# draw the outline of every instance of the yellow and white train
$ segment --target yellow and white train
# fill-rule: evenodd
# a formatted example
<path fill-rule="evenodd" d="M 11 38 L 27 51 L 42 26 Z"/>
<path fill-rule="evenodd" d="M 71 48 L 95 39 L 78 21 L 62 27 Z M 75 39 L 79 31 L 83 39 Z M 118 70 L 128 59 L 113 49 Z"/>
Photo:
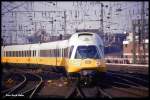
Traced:
<path fill-rule="evenodd" d="M 1 55 L 2 55 L 1 60 L 2 64 L 15 64 L 15 66 L 20 65 L 22 66 L 25 65 L 28 67 L 29 65 L 35 67 L 34 65 L 39 66 L 45 66 L 50 68 L 61 69 L 65 69 L 63 70 L 70 74 L 72 73 L 85 74 L 89 73 L 92 71 L 100 72 L 104 72 L 105 73 L 107 69 L 106 70 L 106 65 L 104 59 L 104 46 L 102 40 L 96 33 L 86 32 L 79 32 L 81 33 L 76 33 L 71 36 L 70 39 L 66 40 L 62 40 L 53 42 L 43 43 L 32 44 L 20 45 L 2 46 Z"/>

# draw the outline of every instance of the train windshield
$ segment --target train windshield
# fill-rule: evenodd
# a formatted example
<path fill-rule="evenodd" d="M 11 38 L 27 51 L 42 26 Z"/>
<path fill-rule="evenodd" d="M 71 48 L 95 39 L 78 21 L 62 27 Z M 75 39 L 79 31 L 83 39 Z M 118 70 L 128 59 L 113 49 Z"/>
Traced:
<path fill-rule="evenodd" d="M 99 59 L 100 57 L 98 53 L 98 48 L 97 50 L 96 46 L 92 45 L 90 46 L 78 46 L 77 50 L 76 51 L 75 58 L 78 59 L 83 59 L 90 58 Z"/>

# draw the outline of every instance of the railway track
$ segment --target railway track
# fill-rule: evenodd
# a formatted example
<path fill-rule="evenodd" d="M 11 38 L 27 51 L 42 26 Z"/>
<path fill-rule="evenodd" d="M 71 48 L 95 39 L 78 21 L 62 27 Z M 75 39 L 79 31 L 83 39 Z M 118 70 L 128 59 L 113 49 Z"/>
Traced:
<path fill-rule="evenodd" d="M 120 80 L 123 79 L 121 80 L 125 80 L 136 85 L 137 86 L 139 86 L 148 87 L 148 83 L 150 82 L 147 81 L 148 79 L 147 80 L 145 79 L 140 78 L 137 76 L 131 74 L 125 73 L 113 72 L 109 71 L 108 74 L 111 74 L 116 77 L 120 78 Z"/>
<path fill-rule="evenodd" d="M 147 87 L 148 83 L 147 78 L 144 80 L 141 79 L 145 76 L 139 76 L 135 74 L 122 72 L 118 71 L 109 71 L 103 81 L 99 76 L 99 81 L 95 84 L 90 85 L 84 84 L 84 81 L 80 82 L 82 81 L 79 79 L 72 79 L 68 80 L 69 85 L 68 86 L 70 88 L 67 92 L 66 90 L 67 95 L 62 96 L 56 95 L 55 94 L 51 96 L 51 95 L 48 97 L 53 98 L 96 98 L 106 98 L 125 97 L 147 97 L 149 92 Z M 40 97 L 38 94 L 38 90 L 41 85 L 43 81 L 46 82 L 49 80 L 53 80 L 52 81 L 56 79 L 59 80 L 61 79 L 63 75 L 54 72 L 44 71 L 38 74 L 28 73 L 21 71 L 19 72 L 22 73 L 22 82 L 13 87 L 7 90 L 4 90 L 8 92 L 5 92 L 3 90 L 3 93 L 5 93 L 5 95 L 3 95 L 4 98 L 11 97 L 11 96 L 16 94 L 23 95 L 23 97 L 31 98 L 36 97 Z M 58 86 L 59 81 L 57 81 L 55 86 Z M 49 92 L 52 90 L 48 89 Z M 67 85 L 64 85 L 65 86 L 67 87 Z M 61 85 L 63 83 L 62 81 Z M 6 97 L 6 93 L 7 93 L 7 95 Z M 14 99 L 15 96 L 13 96 Z"/>
<path fill-rule="evenodd" d="M 130 72 L 118 71 L 110 71 L 108 72 L 115 73 L 122 75 L 129 76 L 130 76 L 137 79 L 141 81 L 141 80 L 147 82 L 149 82 L 147 80 L 149 79 L 149 75 L 145 74 L 137 73 L 132 72 L 128 71 Z"/>
<path fill-rule="evenodd" d="M 5 94 L 8 94 L 19 87 L 26 82 L 26 79 L 25 75 L 24 75 L 18 73 L 14 73 L 16 74 L 12 74 L 11 79 L 12 77 L 13 81 L 16 81 L 16 84 L 10 88 L 6 88 L 6 89 L 1 91 L 1 93 L 4 97 Z M 18 78 L 18 77 L 22 78 L 22 80 Z M 16 79 L 16 77 L 17 77 L 17 78 Z"/>
<path fill-rule="evenodd" d="M 35 94 L 38 89 L 42 83 L 43 80 L 41 79 L 43 78 L 38 75 L 29 73 L 24 73 L 25 78 L 24 82 L 23 82 L 20 84 L 19 84 L 16 86 L 10 89 L 8 93 L 3 96 L 4 98 L 11 97 L 19 97 L 32 98 Z"/>
<path fill-rule="evenodd" d="M 103 90 L 103 89 L 98 86 L 90 86 L 88 88 L 86 84 L 85 88 L 84 86 L 80 84 L 80 80 L 78 78 L 77 80 L 73 80 L 72 83 L 73 83 L 72 88 L 65 97 L 66 98 L 93 98 L 98 97 L 109 98 L 113 98 L 108 94 Z"/>
<path fill-rule="evenodd" d="M 134 83 L 130 84 L 132 83 L 126 79 L 119 77 L 118 77 L 113 74 L 112 77 L 110 74 L 105 81 L 104 79 L 103 81 L 99 83 L 100 87 L 102 87 L 107 93 L 113 97 L 147 97 L 149 92 L 148 89 L 149 88 L 138 86 L 140 85 L 133 85 L 136 83 L 132 84 Z"/>

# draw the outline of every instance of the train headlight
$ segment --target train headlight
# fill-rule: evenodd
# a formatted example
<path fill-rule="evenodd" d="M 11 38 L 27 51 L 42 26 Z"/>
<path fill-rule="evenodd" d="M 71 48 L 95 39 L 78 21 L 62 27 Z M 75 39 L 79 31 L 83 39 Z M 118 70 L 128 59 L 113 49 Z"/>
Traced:
<path fill-rule="evenodd" d="M 70 63 L 75 66 L 80 66 L 81 62 L 81 60 L 70 60 Z"/>

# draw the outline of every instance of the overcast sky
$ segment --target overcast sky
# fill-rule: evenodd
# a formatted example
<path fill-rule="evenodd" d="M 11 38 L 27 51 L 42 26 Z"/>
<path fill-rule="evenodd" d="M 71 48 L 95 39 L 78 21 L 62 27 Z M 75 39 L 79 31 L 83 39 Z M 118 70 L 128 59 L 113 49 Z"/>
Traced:
<path fill-rule="evenodd" d="M 100 3 L 103 3 L 104 5 L 103 15 L 104 25 L 104 32 L 113 33 L 122 33 L 125 31 L 132 31 L 131 26 L 131 19 L 135 19 L 140 18 L 141 10 L 141 2 L 135 2 L 137 1 L 131 2 L 126 1 L 120 2 L 108 2 L 110 1 L 104 2 L 88 2 L 90 1 L 84 2 L 75 2 L 71 1 L 65 2 L 66 1 L 61 2 L 57 2 L 47 1 L 43 3 L 43 0 L 42 2 L 38 2 L 39 4 L 39 5 L 34 7 L 34 9 L 39 10 L 58 10 L 67 11 L 67 29 L 69 30 L 72 28 L 84 29 L 89 28 L 100 28 L 100 21 L 87 21 L 90 20 L 99 20 L 100 18 L 101 7 Z M 16 2 L 7 3 L 7 2 L 2 3 L 2 14 L 8 12 L 14 11 L 18 11 L 23 9 L 24 8 L 20 6 L 22 2 L 20 2 Z M 149 2 L 145 2 L 145 11 L 148 11 L 146 12 L 144 13 L 148 13 L 149 6 L 148 3 Z M 10 18 L 12 17 L 8 15 L 10 14 L 5 14 L 2 19 L 2 21 Z M 81 20 L 80 23 L 76 23 L 76 24 L 71 20 L 77 20 Z M 25 2 L 26 4 L 30 5 L 30 2 Z M 78 16 L 76 18 L 75 15 L 77 12 Z M 117 9 L 121 9 L 121 11 L 117 11 Z M 21 23 L 21 21 L 23 19 L 19 19 Z M 131 15 L 129 13 L 130 11 Z M 28 9 L 30 8 L 25 8 Z M 109 20 L 108 18 L 109 16 Z"/>

